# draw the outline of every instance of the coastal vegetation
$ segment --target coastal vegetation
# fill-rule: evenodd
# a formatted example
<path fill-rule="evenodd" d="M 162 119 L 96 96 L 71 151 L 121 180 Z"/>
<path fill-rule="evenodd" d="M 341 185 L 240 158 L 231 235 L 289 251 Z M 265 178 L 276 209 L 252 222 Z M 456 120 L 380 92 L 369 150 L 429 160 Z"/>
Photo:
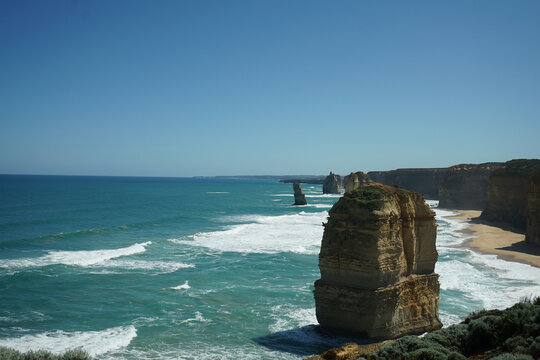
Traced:
<path fill-rule="evenodd" d="M 80 349 L 75 349 L 66 351 L 65 353 L 60 355 L 54 354 L 48 351 L 40 350 L 36 351 L 20 352 L 16 350 L 0 346 L 0 359 L 3 360 L 90 360 L 91 358 L 89 354 L 85 351 Z"/>
<path fill-rule="evenodd" d="M 426 335 L 424 337 L 408 336 L 401 338 L 388 345 L 384 346 L 377 352 L 367 357 L 357 358 L 369 360 L 392 359 L 456 360 L 474 357 L 474 359 L 513 360 L 523 359 L 531 360 L 540 358 L 540 297 L 533 300 L 525 300 L 505 310 L 498 310 L 482 311 L 470 314 L 461 324 L 453 325 Z"/>
<path fill-rule="evenodd" d="M 384 345 L 374 352 L 367 350 L 362 346 L 353 347 L 349 345 L 350 352 L 337 357 L 334 355 L 340 351 L 334 348 L 319 356 L 310 359 L 371 360 L 395 359 L 406 360 L 456 360 L 467 359 L 482 360 L 486 359 L 499 360 L 529 360 L 540 359 L 540 297 L 533 299 L 526 299 L 505 310 L 483 310 L 470 314 L 463 322 L 430 333 L 422 337 L 414 336 L 405 336 Z"/>

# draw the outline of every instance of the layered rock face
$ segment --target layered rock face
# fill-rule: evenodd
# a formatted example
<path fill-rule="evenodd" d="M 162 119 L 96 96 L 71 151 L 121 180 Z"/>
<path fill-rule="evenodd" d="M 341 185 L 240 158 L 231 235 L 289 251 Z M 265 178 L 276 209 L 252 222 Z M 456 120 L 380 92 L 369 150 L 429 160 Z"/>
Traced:
<path fill-rule="evenodd" d="M 388 171 L 374 171 L 366 173 L 372 181 L 392 186 L 397 185 L 400 187 L 424 194 L 425 197 L 431 199 L 438 199 L 438 193 L 440 180 L 447 168 L 427 168 L 421 169 L 410 168 L 412 169 L 400 169 Z"/>
<path fill-rule="evenodd" d="M 443 174 L 440 180 L 439 187 L 439 207 L 459 209 L 469 209 L 482 210 L 486 207 L 488 200 L 488 187 L 489 177 L 493 171 L 502 165 L 502 163 L 491 162 L 480 164 L 462 164 L 449 167 Z"/>
<path fill-rule="evenodd" d="M 371 181 L 368 175 L 361 171 L 359 171 L 355 173 L 352 172 L 348 175 L 345 177 L 344 182 L 345 192 L 351 191 L 356 189 L 363 185 L 364 184 L 371 182 Z"/>
<path fill-rule="evenodd" d="M 325 179 L 323 185 L 323 194 L 339 194 L 341 193 L 342 185 L 342 181 L 341 176 L 333 174 L 331 171 L 330 173 Z"/>
<path fill-rule="evenodd" d="M 376 339 L 388 339 L 410 334 L 418 334 L 440 328 L 442 325 L 438 317 L 439 293 L 438 275 L 433 272 L 438 255 L 435 247 L 436 227 L 433 211 L 425 204 L 423 196 L 413 192 L 379 184 L 369 184 L 347 193 L 330 209 L 328 222 L 325 227 L 319 259 L 321 278 L 315 282 L 315 297 L 317 318 L 322 327 L 331 331 L 364 336 Z"/>
<path fill-rule="evenodd" d="M 536 170 L 532 175 L 529 182 L 527 200 L 527 207 L 528 205 L 527 214 L 526 239 L 528 243 L 540 246 L 540 170 Z"/>
<path fill-rule="evenodd" d="M 527 212 L 529 211 L 528 198 L 529 186 L 534 174 L 540 169 L 540 160 L 536 159 L 532 160 L 523 159 L 507 161 L 492 173 L 489 179 L 488 190 L 488 202 L 485 209 L 481 214 L 481 218 L 490 221 L 509 224 L 522 231 L 526 231 L 527 217 Z"/>
<path fill-rule="evenodd" d="M 302 190 L 299 184 L 297 183 L 293 183 L 294 197 L 294 201 L 295 199 L 294 205 L 306 205 L 307 203 L 306 197 L 305 196 L 302 192 Z"/>

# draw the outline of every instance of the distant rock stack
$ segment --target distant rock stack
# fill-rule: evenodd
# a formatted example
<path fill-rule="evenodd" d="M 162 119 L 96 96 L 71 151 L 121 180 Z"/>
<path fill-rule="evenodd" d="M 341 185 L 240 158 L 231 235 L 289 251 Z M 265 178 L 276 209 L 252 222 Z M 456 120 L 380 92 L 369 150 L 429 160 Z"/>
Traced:
<path fill-rule="evenodd" d="M 315 282 L 316 316 L 322 328 L 333 332 L 364 336 L 375 339 L 390 339 L 409 334 L 419 334 L 442 327 L 438 316 L 439 296 L 439 281 L 434 269 L 438 255 L 435 247 L 436 231 L 435 214 L 425 202 L 422 195 L 395 187 L 372 183 L 346 193 L 332 208 L 324 232 L 319 258 L 321 278 Z"/>
<path fill-rule="evenodd" d="M 526 235 L 526 240 L 528 243 L 540 246 L 540 170 L 535 171 L 530 178 L 528 189 L 528 203 Z"/>
<path fill-rule="evenodd" d="M 367 183 L 371 182 L 371 181 L 368 175 L 361 171 L 359 171 L 355 173 L 351 172 L 349 175 L 345 177 L 344 182 L 345 192 L 348 192 L 354 190 Z"/>
<path fill-rule="evenodd" d="M 295 200 L 294 205 L 306 205 L 307 203 L 306 197 L 305 196 L 302 192 L 302 190 L 299 184 L 295 182 L 296 183 L 293 183 L 294 194 L 294 198 Z"/>
<path fill-rule="evenodd" d="M 470 209 L 483 210 L 488 202 L 488 184 L 491 173 L 503 164 L 492 162 L 491 163 L 473 164 L 460 164 L 449 167 L 443 174 L 440 180 L 439 187 L 439 207 L 443 208 L 462 209 Z"/>
<path fill-rule="evenodd" d="M 342 185 L 342 181 L 341 176 L 333 174 L 331 171 L 330 173 L 325 179 L 323 185 L 323 194 L 339 194 L 341 193 Z"/>

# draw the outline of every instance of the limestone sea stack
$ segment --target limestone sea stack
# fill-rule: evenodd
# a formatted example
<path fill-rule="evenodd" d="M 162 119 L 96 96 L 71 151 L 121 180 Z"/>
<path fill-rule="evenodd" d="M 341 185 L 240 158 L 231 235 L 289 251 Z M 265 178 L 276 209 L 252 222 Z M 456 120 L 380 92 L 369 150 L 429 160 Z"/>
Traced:
<path fill-rule="evenodd" d="M 341 193 L 342 185 L 342 181 L 341 176 L 333 174 L 333 172 L 330 172 L 330 173 L 325 179 L 323 183 L 323 194 L 339 194 Z"/>
<path fill-rule="evenodd" d="M 345 192 L 351 191 L 356 189 L 363 185 L 364 184 L 371 182 L 371 181 L 368 175 L 361 171 L 359 171 L 355 173 L 352 172 L 348 175 L 345 177 L 344 182 Z"/>
<path fill-rule="evenodd" d="M 317 318 L 322 328 L 334 332 L 379 339 L 390 339 L 409 334 L 418 334 L 438 329 L 442 326 L 438 316 L 439 296 L 439 281 L 434 269 L 438 255 L 435 247 L 436 231 L 435 214 L 425 202 L 423 196 L 417 193 L 395 187 L 374 183 L 370 183 L 347 193 L 330 209 L 328 221 L 325 226 L 319 258 L 321 278 L 315 282 L 314 292 Z"/>
<path fill-rule="evenodd" d="M 299 184 L 295 182 L 294 184 L 293 182 L 294 196 L 294 201 L 295 199 L 294 205 L 305 205 L 307 204 L 307 200 L 306 199 L 305 194 L 302 193 L 302 190 Z"/>

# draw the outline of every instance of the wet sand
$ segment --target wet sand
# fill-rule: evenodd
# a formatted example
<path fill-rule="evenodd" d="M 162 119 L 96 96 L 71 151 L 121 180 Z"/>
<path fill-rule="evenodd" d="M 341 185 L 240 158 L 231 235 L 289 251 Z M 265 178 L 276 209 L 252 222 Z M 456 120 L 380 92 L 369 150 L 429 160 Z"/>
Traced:
<path fill-rule="evenodd" d="M 504 260 L 520 262 L 540 268 L 540 248 L 525 243 L 525 235 L 513 229 L 503 229 L 483 220 L 477 219 L 480 215 L 482 211 L 470 210 L 448 209 L 459 214 L 455 216 L 448 216 L 451 218 L 463 220 L 472 225 L 463 232 L 475 236 L 464 243 L 465 246 L 482 253 L 493 254 Z"/>

